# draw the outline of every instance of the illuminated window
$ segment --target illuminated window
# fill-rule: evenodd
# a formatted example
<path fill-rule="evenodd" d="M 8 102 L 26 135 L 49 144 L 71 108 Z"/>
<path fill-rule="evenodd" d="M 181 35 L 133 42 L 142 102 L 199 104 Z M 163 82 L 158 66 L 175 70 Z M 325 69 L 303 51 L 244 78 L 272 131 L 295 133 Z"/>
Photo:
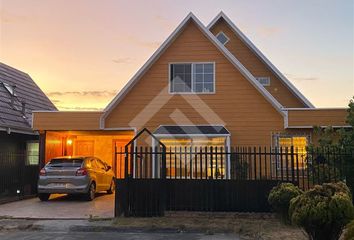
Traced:
<path fill-rule="evenodd" d="M 297 157 L 299 168 L 303 168 L 305 163 L 306 157 L 306 152 L 307 154 L 306 148 L 308 145 L 308 138 L 305 136 L 277 136 L 277 147 L 279 147 L 279 152 L 281 148 L 283 153 L 287 153 L 286 152 L 290 153 L 292 145 L 294 149 L 294 151 L 297 155 Z M 278 162 L 277 164 L 279 169 L 279 167 L 280 163 Z M 285 166 L 284 162 L 282 166 Z M 295 165 L 297 164 L 296 162 Z"/>
<path fill-rule="evenodd" d="M 27 154 L 26 153 L 27 159 L 26 164 L 29 165 L 38 165 L 39 163 L 39 143 L 34 141 L 32 142 L 27 142 L 26 146 L 26 150 Z"/>
<path fill-rule="evenodd" d="M 211 159 L 211 154 L 204 154 L 207 147 L 207 152 L 210 152 L 210 147 L 213 147 L 213 152 L 217 148 L 218 153 L 225 152 L 226 141 L 226 137 L 201 137 L 199 138 L 168 138 L 160 139 L 160 141 L 166 145 L 167 151 L 166 161 L 167 177 L 174 178 L 191 178 L 225 178 L 226 170 L 226 161 L 227 157 L 222 154 L 214 154 Z"/>

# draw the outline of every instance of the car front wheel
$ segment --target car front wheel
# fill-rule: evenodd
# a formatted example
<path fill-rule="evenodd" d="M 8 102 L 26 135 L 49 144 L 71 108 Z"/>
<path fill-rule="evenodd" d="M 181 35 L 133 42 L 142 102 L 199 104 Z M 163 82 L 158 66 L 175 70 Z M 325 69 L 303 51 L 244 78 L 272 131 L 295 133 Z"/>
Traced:
<path fill-rule="evenodd" d="M 50 194 L 46 193 L 40 193 L 39 192 L 38 197 L 41 201 L 48 201 L 48 200 L 50 196 Z"/>
<path fill-rule="evenodd" d="M 87 193 L 85 195 L 86 200 L 88 201 L 92 201 L 95 197 L 95 191 L 96 191 L 95 187 L 95 183 L 92 182 L 90 185 L 90 186 Z"/>

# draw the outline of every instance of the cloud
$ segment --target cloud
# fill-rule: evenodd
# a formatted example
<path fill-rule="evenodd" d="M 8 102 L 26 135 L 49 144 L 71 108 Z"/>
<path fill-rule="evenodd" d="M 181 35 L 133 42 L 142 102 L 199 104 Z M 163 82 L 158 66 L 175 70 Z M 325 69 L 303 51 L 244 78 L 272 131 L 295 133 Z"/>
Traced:
<path fill-rule="evenodd" d="M 68 96 L 84 96 L 103 97 L 112 97 L 116 95 L 116 91 L 111 91 L 105 90 L 103 91 L 68 91 L 62 92 L 58 91 L 52 92 L 48 92 L 45 94 L 49 97 Z"/>
<path fill-rule="evenodd" d="M 132 58 L 127 57 L 125 58 L 118 58 L 111 60 L 115 63 L 120 64 L 128 64 L 133 62 L 135 60 Z"/>
<path fill-rule="evenodd" d="M 0 22 L 3 23 L 27 23 L 33 20 L 36 17 L 32 16 L 31 17 L 27 16 L 14 14 L 2 9 L 0 9 Z"/>
<path fill-rule="evenodd" d="M 79 107 L 71 106 L 73 107 L 67 106 L 60 106 L 60 105 L 56 107 L 60 110 L 65 110 L 80 111 L 99 111 L 103 110 L 103 108 L 89 107 Z"/>
<path fill-rule="evenodd" d="M 55 99 L 51 99 L 51 102 L 54 104 L 61 103 L 61 100 Z"/>
<path fill-rule="evenodd" d="M 292 74 L 285 73 L 284 75 L 286 75 L 286 77 L 292 80 L 299 81 L 316 81 L 320 79 L 317 77 L 307 77 L 299 76 Z"/>
<path fill-rule="evenodd" d="M 147 41 L 142 41 L 142 40 L 132 36 L 128 37 L 128 39 L 130 40 L 128 41 L 136 45 L 147 48 L 151 49 L 155 49 L 159 47 L 161 44 L 161 42 L 157 41 L 151 41 L 153 42 Z"/>
<path fill-rule="evenodd" d="M 143 37 L 141 38 L 136 37 L 138 36 L 128 35 L 122 35 L 124 36 L 120 36 L 116 37 L 117 41 L 124 43 L 124 44 L 133 45 L 140 47 L 151 49 L 155 49 L 159 47 L 161 44 L 161 42 L 159 41 L 145 41 Z"/>

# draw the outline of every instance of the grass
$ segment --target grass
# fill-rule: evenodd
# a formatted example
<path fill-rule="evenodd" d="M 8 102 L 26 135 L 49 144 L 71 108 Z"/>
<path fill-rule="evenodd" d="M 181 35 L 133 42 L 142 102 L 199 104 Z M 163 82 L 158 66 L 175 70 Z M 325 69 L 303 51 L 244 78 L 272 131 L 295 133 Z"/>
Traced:
<path fill-rule="evenodd" d="M 243 214 L 239 213 L 189 213 L 180 212 L 176 213 L 168 213 L 165 217 L 147 218 L 127 218 L 121 217 L 117 218 L 112 222 L 116 226 L 122 227 L 143 228 L 147 230 L 165 229 L 174 230 L 182 232 L 189 232 L 196 231 L 211 235 L 215 233 L 234 233 L 238 235 L 243 239 L 276 240 L 280 240 L 284 239 L 291 240 L 298 240 L 307 239 L 305 235 L 300 228 L 283 224 L 271 214 L 265 214 L 247 213 Z"/>

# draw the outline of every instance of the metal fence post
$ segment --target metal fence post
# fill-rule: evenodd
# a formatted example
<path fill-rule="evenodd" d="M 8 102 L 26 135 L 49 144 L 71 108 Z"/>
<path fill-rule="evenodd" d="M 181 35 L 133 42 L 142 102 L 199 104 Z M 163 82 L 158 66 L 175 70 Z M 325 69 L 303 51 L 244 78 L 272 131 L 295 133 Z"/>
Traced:
<path fill-rule="evenodd" d="M 295 168 L 294 157 L 294 148 L 295 147 L 291 146 L 291 169 L 292 173 L 291 171 L 292 177 L 292 183 L 294 183 L 295 179 L 295 171 L 294 166 Z"/>

